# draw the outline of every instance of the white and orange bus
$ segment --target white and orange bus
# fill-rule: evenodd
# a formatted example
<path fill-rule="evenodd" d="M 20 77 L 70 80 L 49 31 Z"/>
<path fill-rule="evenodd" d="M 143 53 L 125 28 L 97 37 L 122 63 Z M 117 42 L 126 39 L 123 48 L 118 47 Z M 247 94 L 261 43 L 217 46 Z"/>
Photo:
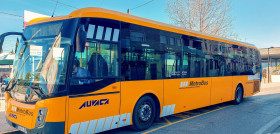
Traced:
<path fill-rule="evenodd" d="M 133 129 L 142 130 L 149 128 L 154 121 L 162 117 L 223 102 L 232 101 L 236 104 L 242 102 L 243 98 L 259 92 L 261 77 L 261 60 L 259 50 L 253 45 L 223 38 L 207 35 L 123 13 L 99 8 L 83 8 L 73 12 L 68 16 L 39 19 L 31 21 L 23 33 L 6 33 L 1 36 L 1 49 L 5 37 L 9 35 L 21 35 L 22 38 L 17 47 L 13 68 L 13 75 L 5 91 L 6 103 L 6 112 L 7 122 L 14 127 L 24 132 L 31 133 L 84 133 L 88 134 L 102 132 L 130 125 Z"/>

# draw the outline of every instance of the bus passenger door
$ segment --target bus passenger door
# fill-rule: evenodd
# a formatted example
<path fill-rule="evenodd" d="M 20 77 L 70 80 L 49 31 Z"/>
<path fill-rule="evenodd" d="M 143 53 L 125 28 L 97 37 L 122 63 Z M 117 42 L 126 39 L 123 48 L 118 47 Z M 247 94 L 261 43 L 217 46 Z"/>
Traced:
<path fill-rule="evenodd" d="M 233 79 L 231 71 L 232 70 L 231 67 L 232 62 L 231 59 L 228 58 L 223 55 L 218 55 L 220 56 L 214 56 L 214 60 L 212 62 L 214 63 L 212 67 L 211 66 L 212 75 L 213 77 L 212 78 L 211 97 L 211 105 L 220 103 L 224 102 L 229 101 L 232 99 L 233 85 Z"/>
<path fill-rule="evenodd" d="M 211 105 L 220 103 L 224 102 L 229 101 L 232 99 L 233 88 L 232 85 L 233 81 L 233 77 L 231 76 L 226 76 L 222 77 L 213 77 L 212 79 L 211 96 Z"/>
<path fill-rule="evenodd" d="M 183 61 L 181 61 L 181 51 L 174 52 L 174 48 L 173 51 L 168 51 L 165 57 L 166 80 L 164 78 L 164 104 L 162 112 L 160 117 L 166 116 L 177 113 L 202 107 L 210 105 L 210 98 L 211 78 L 203 77 L 201 76 L 205 76 L 206 71 L 204 71 L 206 68 L 206 61 L 202 59 L 200 55 L 193 54 L 187 51 L 183 52 Z"/>
<path fill-rule="evenodd" d="M 96 133 L 112 129 L 117 127 L 120 116 L 119 114 L 120 106 L 120 92 L 119 71 L 119 67 L 117 47 L 117 43 L 113 43 L 107 42 L 105 43 L 97 41 L 88 41 L 84 52 L 76 52 L 74 61 L 73 62 L 73 72 L 70 85 L 70 92 L 68 110 L 68 127 L 67 131 L 72 134 L 75 133 Z"/>

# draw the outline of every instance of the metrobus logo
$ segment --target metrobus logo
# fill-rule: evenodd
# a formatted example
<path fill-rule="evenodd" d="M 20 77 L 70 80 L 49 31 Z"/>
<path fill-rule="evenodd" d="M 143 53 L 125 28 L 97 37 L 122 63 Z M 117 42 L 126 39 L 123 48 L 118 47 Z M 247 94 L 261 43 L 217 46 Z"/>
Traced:
<path fill-rule="evenodd" d="M 11 110 L 15 112 L 17 111 L 17 107 L 13 106 L 12 106 Z"/>
<path fill-rule="evenodd" d="M 12 105 L 11 111 L 16 112 L 21 114 L 30 115 L 28 116 L 33 116 L 33 112 L 28 110 L 29 109 L 24 109 L 13 106 Z"/>
<path fill-rule="evenodd" d="M 188 86 L 188 81 L 185 81 L 181 82 L 180 88 L 183 88 Z"/>
<path fill-rule="evenodd" d="M 85 107 L 89 107 L 93 106 L 104 105 L 109 104 L 109 99 L 102 99 L 98 100 L 95 100 L 87 101 L 82 104 L 79 109 L 81 109 Z"/>
<path fill-rule="evenodd" d="M 180 88 L 179 89 L 193 88 L 202 86 L 203 85 L 208 85 L 208 81 L 207 81 L 201 80 L 203 81 L 189 81 L 191 82 L 187 81 L 182 81 L 180 85 Z"/>

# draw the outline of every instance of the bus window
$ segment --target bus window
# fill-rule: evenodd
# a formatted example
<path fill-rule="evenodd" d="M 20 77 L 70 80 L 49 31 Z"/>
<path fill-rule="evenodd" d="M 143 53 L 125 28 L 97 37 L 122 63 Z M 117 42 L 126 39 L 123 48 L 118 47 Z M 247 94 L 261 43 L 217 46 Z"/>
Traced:
<path fill-rule="evenodd" d="M 131 41 L 135 41 L 144 42 L 145 40 L 145 34 L 142 32 L 131 31 L 130 33 L 130 37 Z"/>
<path fill-rule="evenodd" d="M 116 24 L 109 21 L 103 21 L 92 19 L 85 19 L 81 21 L 85 24 L 87 35 L 87 40 L 84 52 L 75 52 L 75 58 L 73 64 L 73 69 L 72 76 L 71 80 L 70 93 L 74 94 L 79 93 L 85 93 L 95 91 L 103 88 L 119 80 L 119 74 L 118 49 L 119 28 Z"/>
<path fill-rule="evenodd" d="M 163 35 L 160 35 L 160 43 L 165 44 L 167 44 L 167 37 Z"/>
<path fill-rule="evenodd" d="M 209 61 L 206 60 L 210 58 L 210 56 L 206 56 L 206 48 L 203 44 L 205 43 L 201 41 L 196 39 L 185 39 L 185 43 L 183 47 L 183 69 L 182 74 L 183 78 L 205 77 L 207 76 L 207 69 L 206 69 L 209 64 Z"/>
<path fill-rule="evenodd" d="M 163 78 L 163 61 L 164 55 L 162 54 L 161 47 L 159 43 L 159 31 L 157 30 L 132 24 L 123 23 L 121 31 L 122 46 L 121 51 L 122 54 L 121 59 L 122 59 L 121 68 L 122 80 L 128 81 L 131 80 L 154 80 Z M 148 30 L 150 32 L 144 32 Z"/>
<path fill-rule="evenodd" d="M 73 70 L 73 78 L 71 82 L 72 88 L 76 90 L 81 89 L 81 93 L 86 92 L 97 90 L 101 87 L 104 87 L 111 83 L 116 82 L 116 79 L 118 75 L 118 63 L 117 59 L 118 55 L 117 50 L 117 44 L 111 43 L 105 43 L 93 41 L 89 42 L 87 42 L 86 48 L 84 52 L 76 52 L 75 57 L 76 60 L 78 60 L 79 66 L 78 65 L 79 70 L 77 72 L 74 67 Z M 73 68 L 75 65 L 75 60 L 74 63 Z M 77 74 L 77 73 L 81 73 L 82 74 Z"/>
<path fill-rule="evenodd" d="M 98 26 L 96 35 L 96 39 L 101 40 L 103 35 L 104 27 L 102 26 Z"/>
<path fill-rule="evenodd" d="M 173 51 L 168 51 L 165 55 L 166 58 L 165 59 L 166 68 L 165 75 L 166 73 L 166 78 L 180 78 L 181 76 L 181 52 L 177 53 Z"/>
<path fill-rule="evenodd" d="M 108 27 L 107 26 L 105 35 L 104 40 L 109 41 L 110 41 L 111 38 L 112 28 Z"/>
<path fill-rule="evenodd" d="M 175 38 L 172 37 L 169 39 L 170 43 L 168 44 L 172 45 L 175 45 Z"/>

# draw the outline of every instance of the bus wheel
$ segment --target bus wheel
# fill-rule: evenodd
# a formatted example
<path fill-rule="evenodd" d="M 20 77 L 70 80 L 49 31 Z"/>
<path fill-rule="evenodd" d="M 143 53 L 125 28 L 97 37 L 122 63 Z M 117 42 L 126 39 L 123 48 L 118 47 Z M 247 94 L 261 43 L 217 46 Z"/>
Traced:
<path fill-rule="evenodd" d="M 243 99 L 243 89 L 241 85 L 238 85 L 235 92 L 235 100 L 232 102 L 236 105 L 237 105 L 241 103 Z"/>
<path fill-rule="evenodd" d="M 138 131 L 144 130 L 150 127 L 154 121 L 155 120 L 156 112 L 156 105 L 153 99 L 149 96 L 144 96 L 139 99 L 134 108 L 132 120 L 133 120 L 133 126 L 132 124 L 131 128 Z"/>

